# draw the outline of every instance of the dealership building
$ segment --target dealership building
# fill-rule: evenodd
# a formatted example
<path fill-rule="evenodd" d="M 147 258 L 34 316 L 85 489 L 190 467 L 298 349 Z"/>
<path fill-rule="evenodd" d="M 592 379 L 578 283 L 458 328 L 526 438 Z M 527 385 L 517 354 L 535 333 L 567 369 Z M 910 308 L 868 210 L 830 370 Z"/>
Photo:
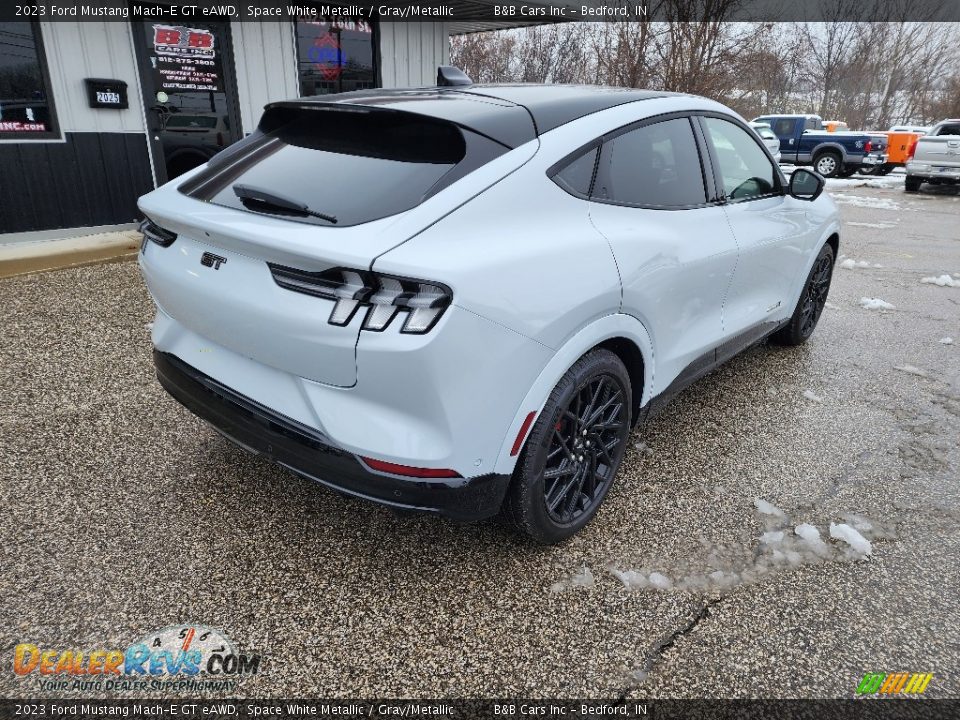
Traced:
<path fill-rule="evenodd" d="M 268 21 L 151 19 L 0 21 L 0 242 L 60 237 L 132 227 L 137 218 L 136 198 L 201 163 L 255 129 L 265 103 L 292 98 L 371 88 L 416 87 L 436 84 L 437 66 L 449 63 L 449 35 L 507 26 L 484 18 L 475 10 L 484 3 L 470 0 L 475 15 L 461 12 L 456 22 L 387 22 L 366 19 L 339 20 L 315 14 Z"/>

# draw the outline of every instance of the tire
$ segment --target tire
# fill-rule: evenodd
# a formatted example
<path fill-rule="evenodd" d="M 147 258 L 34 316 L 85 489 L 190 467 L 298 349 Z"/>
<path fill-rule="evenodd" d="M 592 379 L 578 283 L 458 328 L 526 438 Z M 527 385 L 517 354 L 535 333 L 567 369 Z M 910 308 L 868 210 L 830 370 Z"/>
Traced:
<path fill-rule="evenodd" d="M 887 163 L 879 167 L 878 173 L 883 176 L 889 175 L 895 168 L 894 164 Z"/>
<path fill-rule="evenodd" d="M 821 249 L 806 280 L 804 287 L 793 314 L 785 326 L 771 335 L 770 339 L 775 345 L 794 346 L 804 343 L 813 333 L 826 302 L 832 278 L 834 263 L 834 253 L 830 244 L 825 244 Z"/>
<path fill-rule="evenodd" d="M 858 170 L 859 174 L 870 176 L 875 175 L 881 174 L 881 166 L 862 165 Z"/>
<path fill-rule="evenodd" d="M 905 179 L 905 192 L 911 192 L 909 193 L 917 192 L 920 188 L 921 183 L 922 185 L 922 181 L 919 177 L 907 175 Z"/>
<path fill-rule="evenodd" d="M 837 177 L 842 178 L 848 178 L 853 176 L 857 172 L 857 168 L 855 167 L 844 166 L 841 170 L 837 172 Z"/>
<path fill-rule="evenodd" d="M 630 432 L 632 388 L 629 375 L 620 358 L 606 349 L 595 349 L 586 354 L 566 372 L 552 392 L 526 442 L 515 469 L 502 512 L 503 518 L 519 532 L 539 544 L 554 544 L 569 538 L 585 526 L 593 517 L 609 491 L 625 451 Z M 584 427 L 584 421 L 599 410 L 600 414 Z"/>
<path fill-rule="evenodd" d="M 818 154 L 813 160 L 813 164 L 814 170 L 824 177 L 829 178 L 837 177 L 842 167 L 842 158 L 840 154 L 834 151 L 825 151 Z"/>

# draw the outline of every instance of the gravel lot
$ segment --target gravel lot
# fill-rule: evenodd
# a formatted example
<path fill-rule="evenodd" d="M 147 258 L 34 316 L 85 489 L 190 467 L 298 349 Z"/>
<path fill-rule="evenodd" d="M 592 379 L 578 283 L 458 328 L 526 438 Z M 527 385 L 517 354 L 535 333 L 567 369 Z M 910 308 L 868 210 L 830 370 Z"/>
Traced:
<path fill-rule="evenodd" d="M 403 516 L 335 494 L 235 448 L 164 394 L 153 377 L 148 329 L 153 310 L 134 263 L 104 265 L 0 280 L 0 592 L 0 697 L 35 695 L 37 677 L 17 678 L 10 671 L 13 646 L 23 641 L 54 648 L 123 647 L 151 630 L 191 620 L 221 629 L 240 647 L 264 653 L 262 673 L 242 681 L 235 695 L 637 697 L 850 697 L 864 672 L 933 672 L 927 696 L 960 696 L 960 531 L 960 289 L 921 283 L 923 277 L 960 273 L 960 195 L 951 190 L 908 196 L 887 177 L 877 188 L 832 182 L 845 219 L 841 253 L 871 267 L 836 270 L 829 305 L 811 342 L 798 349 L 755 348 L 686 391 L 664 415 L 636 433 L 617 484 L 593 524 L 565 546 L 546 549 L 528 547 L 493 522 L 461 526 L 428 517 Z M 818 562 L 806 554 L 798 566 L 771 560 L 759 534 L 803 522 L 816 525 L 832 549 Z M 870 519 L 873 554 L 867 561 L 846 558 L 827 532 L 849 512 Z M 670 577 L 670 590 L 627 589 L 609 567 Z M 783 510 L 785 519 L 759 513 L 753 504 L 758 496 Z M 860 298 L 881 298 L 896 308 L 883 312 L 860 307 Z"/>

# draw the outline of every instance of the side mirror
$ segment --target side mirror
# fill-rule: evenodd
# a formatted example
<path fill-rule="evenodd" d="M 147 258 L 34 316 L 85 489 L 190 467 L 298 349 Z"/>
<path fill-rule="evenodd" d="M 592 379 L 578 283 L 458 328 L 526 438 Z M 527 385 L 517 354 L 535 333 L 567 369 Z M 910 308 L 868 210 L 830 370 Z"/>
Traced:
<path fill-rule="evenodd" d="M 797 168 L 792 174 L 789 185 L 789 192 L 792 197 L 802 200 L 812 201 L 817 199 L 824 189 L 825 181 L 823 177 L 811 170 L 803 168 Z"/>

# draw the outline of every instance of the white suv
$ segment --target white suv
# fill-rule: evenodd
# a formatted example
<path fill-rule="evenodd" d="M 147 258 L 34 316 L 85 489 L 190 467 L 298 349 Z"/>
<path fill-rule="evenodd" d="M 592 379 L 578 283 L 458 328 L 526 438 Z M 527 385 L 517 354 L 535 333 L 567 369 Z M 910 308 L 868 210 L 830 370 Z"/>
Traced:
<path fill-rule="evenodd" d="M 824 306 L 839 242 L 839 217 L 817 174 L 798 168 L 789 185 L 759 138 L 740 117 L 716 102 L 692 96 L 596 86 L 469 85 L 408 90 L 372 90 L 268 105 L 256 132 L 203 166 L 141 198 L 145 237 L 139 264 L 159 310 L 152 330 L 159 381 L 175 398 L 237 444 L 330 487 L 399 508 L 431 511 L 463 521 L 503 514 L 540 543 L 561 541 L 587 524 L 610 489 L 632 428 L 686 385 L 763 337 L 794 345 L 809 338 Z"/>

